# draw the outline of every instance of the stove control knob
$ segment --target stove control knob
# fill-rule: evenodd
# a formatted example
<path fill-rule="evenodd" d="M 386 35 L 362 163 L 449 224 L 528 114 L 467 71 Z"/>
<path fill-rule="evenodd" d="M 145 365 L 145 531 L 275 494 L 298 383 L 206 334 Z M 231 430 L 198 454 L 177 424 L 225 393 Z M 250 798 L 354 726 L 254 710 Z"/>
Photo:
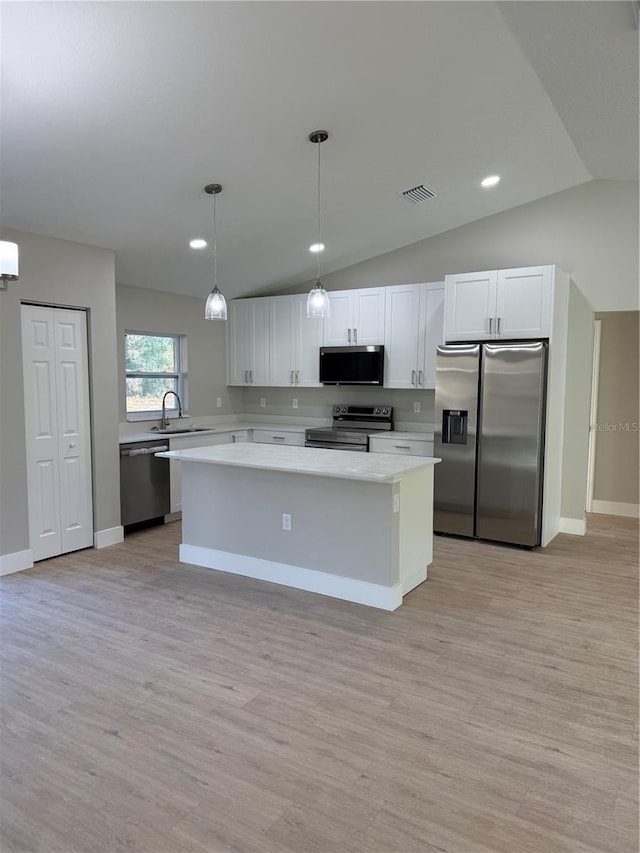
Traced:
<path fill-rule="evenodd" d="M 345 414 L 347 413 L 347 407 L 342 407 L 341 412 Z"/>
<path fill-rule="evenodd" d="M 378 415 L 380 414 L 380 410 L 379 408 L 375 408 L 374 413 L 374 414 Z"/>
<path fill-rule="evenodd" d="M 388 410 L 389 409 L 385 408 L 382 411 L 383 416 L 388 414 Z"/>

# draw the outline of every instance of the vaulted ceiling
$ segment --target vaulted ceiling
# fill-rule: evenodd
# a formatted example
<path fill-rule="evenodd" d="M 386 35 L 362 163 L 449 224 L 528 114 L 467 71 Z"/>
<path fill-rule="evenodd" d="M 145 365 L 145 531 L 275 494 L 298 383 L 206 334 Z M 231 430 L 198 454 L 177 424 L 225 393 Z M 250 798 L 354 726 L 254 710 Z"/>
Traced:
<path fill-rule="evenodd" d="M 329 271 L 596 178 L 638 180 L 638 35 L 631 2 L 276 2 L 4 2 L 2 10 L 2 220 L 6 226 L 115 249 L 117 282 L 204 297 L 211 286 L 212 253 L 188 248 L 191 237 L 211 237 L 213 204 L 202 188 L 214 180 L 224 186 L 217 202 L 219 281 L 228 298 L 311 279 L 315 263 L 307 248 L 315 236 L 317 148 L 306 140 L 310 131 L 324 127 L 331 136 L 322 147 L 323 270 Z M 422 182 L 437 191 L 436 199 L 411 205 L 400 193 Z M 495 189 L 481 190 L 479 180 L 495 172 L 503 178 Z"/>

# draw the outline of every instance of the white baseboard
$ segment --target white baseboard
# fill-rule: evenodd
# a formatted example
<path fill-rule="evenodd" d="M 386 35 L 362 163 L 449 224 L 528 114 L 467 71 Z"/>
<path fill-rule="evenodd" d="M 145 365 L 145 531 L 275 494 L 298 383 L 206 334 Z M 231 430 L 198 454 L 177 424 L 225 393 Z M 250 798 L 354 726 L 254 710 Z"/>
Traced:
<path fill-rule="evenodd" d="M 124 540 L 124 530 L 122 526 L 119 526 L 94 532 L 94 548 L 99 549 L 120 543 Z"/>
<path fill-rule="evenodd" d="M 601 514 L 613 515 L 631 518 L 640 518 L 640 505 L 628 503 L 596 500 L 592 500 L 592 513 Z"/>
<path fill-rule="evenodd" d="M 404 579 L 402 585 L 403 594 L 406 594 L 412 590 L 427 579 L 427 567 Z"/>
<path fill-rule="evenodd" d="M 204 567 L 296 588 L 382 609 L 392 611 L 401 605 L 403 593 L 401 584 L 388 587 L 304 568 L 237 554 L 185 544 L 180 545 L 180 561 Z"/>
<path fill-rule="evenodd" d="M 33 553 L 31 549 L 12 553 L 4 555 L 0 555 L 0 576 L 6 575 L 32 568 L 34 564 L 33 559 Z"/>
<path fill-rule="evenodd" d="M 586 533 L 586 519 L 581 519 L 565 517 L 560 517 L 559 532 L 568 534 L 584 536 Z"/>

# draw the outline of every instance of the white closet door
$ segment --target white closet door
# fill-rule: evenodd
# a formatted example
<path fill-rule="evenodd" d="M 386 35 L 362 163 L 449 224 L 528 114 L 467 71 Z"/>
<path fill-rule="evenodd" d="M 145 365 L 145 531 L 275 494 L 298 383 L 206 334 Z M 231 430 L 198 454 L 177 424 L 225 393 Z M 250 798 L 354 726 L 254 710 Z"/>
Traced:
<path fill-rule="evenodd" d="M 91 447 L 89 426 L 88 364 L 86 338 L 86 320 L 84 312 L 60 310 L 47 307 L 24 305 L 22 309 L 22 329 L 30 541 L 35 560 L 42 560 L 68 551 L 90 546 L 93 542 L 91 471 L 90 465 Z"/>
<path fill-rule="evenodd" d="M 62 544 L 62 553 L 92 546 L 93 542 L 91 455 L 86 327 L 86 314 L 81 311 L 66 311 L 55 309 L 54 314 L 54 325 L 56 346 L 57 409 L 60 485 L 60 509 Z"/>

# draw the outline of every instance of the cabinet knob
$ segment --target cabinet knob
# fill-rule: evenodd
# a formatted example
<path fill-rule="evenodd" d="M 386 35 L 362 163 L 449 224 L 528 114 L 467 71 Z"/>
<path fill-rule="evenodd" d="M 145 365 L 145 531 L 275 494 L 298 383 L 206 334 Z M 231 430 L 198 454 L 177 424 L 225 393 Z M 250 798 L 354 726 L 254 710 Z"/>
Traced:
<path fill-rule="evenodd" d="M 69 448 L 74 448 L 76 447 L 76 443 L 72 443 L 74 442 L 70 443 L 69 444 Z"/>

